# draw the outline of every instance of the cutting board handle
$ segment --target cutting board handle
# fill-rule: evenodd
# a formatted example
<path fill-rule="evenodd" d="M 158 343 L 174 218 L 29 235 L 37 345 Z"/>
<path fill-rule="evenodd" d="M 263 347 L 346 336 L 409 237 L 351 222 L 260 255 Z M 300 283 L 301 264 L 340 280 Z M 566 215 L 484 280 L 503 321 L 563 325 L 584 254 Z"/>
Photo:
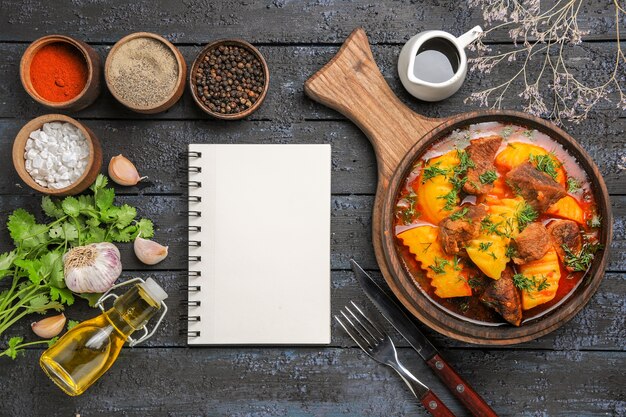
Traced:
<path fill-rule="evenodd" d="M 304 87 L 305 93 L 312 99 L 338 111 L 350 119 L 366 134 L 373 146 L 377 157 L 379 173 L 379 182 L 387 182 L 406 153 L 424 135 L 443 121 L 429 118 L 416 114 L 400 101 L 390 88 L 375 63 L 365 31 L 360 27 L 352 32 L 336 55 L 325 66 L 306 81 Z"/>

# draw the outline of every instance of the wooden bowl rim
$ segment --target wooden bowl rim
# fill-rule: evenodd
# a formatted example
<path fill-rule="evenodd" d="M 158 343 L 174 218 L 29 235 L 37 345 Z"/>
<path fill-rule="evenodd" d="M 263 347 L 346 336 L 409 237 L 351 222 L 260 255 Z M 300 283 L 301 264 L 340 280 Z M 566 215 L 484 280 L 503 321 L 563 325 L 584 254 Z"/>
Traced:
<path fill-rule="evenodd" d="M 50 108 L 57 109 L 66 109 L 84 97 L 92 84 L 94 79 L 94 71 L 95 65 L 91 57 L 87 48 L 92 48 L 87 44 L 69 36 L 57 34 L 50 34 L 42 37 L 36 40 L 29 45 L 22 55 L 20 63 L 20 78 L 24 89 L 32 98 L 41 104 Z M 40 96 L 30 81 L 30 66 L 35 55 L 41 48 L 52 43 L 66 43 L 76 48 L 82 55 L 84 60 L 87 65 L 88 78 L 84 87 L 78 95 L 68 101 L 60 102 L 56 102 L 50 101 Z"/>
<path fill-rule="evenodd" d="M 80 122 L 68 116 L 61 114 L 46 114 L 33 119 L 26 123 L 17 134 L 13 146 L 13 162 L 17 172 L 21 179 L 29 186 L 35 190 L 50 195 L 65 195 L 72 192 L 72 190 L 84 181 L 88 176 L 95 163 L 95 152 L 94 139 L 91 132 Z M 16 164 L 25 164 L 24 154 L 26 142 L 31 132 L 42 128 L 44 124 L 51 122 L 68 122 L 79 128 L 87 140 L 89 146 L 90 158 L 83 174 L 73 183 L 69 186 L 61 189 L 54 189 L 41 186 L 32 178 L 28 172 L 17 169 Z M 19 145 L 20 140 L 24 144 Z"/>
<path fill-rule="evenodd" d="M 224 39 L 219 39 L 208 44 L 200 51 L 194 60 L 189 75 L 189 85 L 193 99 L 200 109 L 211 116 L 223 120 L 238 120 L 247 117 L 258 109 L 265 99 L 269 88 L 270 77 L 269 68 L 265 59 L 258 49 L 253 45 L 243 39 L 233 38 L 226 38 Z M 194 75 L 200 62 L 204 57 L 208 51 L 220 45 L 235 45 L 243 47 L 253 53 L 260 60 L 264 73 L 265 81 L 262 93 L 256 103 L 249 108 L 241 112 L 232 114 L 224 114 L 215 112 L 211 110 L 199 99 L 195 88 Z"/>
<path fill-rule="evenodd" d="M 391 276 L 385 278 L 398 299 L 421 321 L 436 331 L 457 340 L 484 345 L 505 345 L 524 342 L 535 339 L 559 328 L 571 319 L 588 303 L 603 279 L 612 241 L 612 213 L 608 192 L 602 176 L 594 173 L 599 171 L 593 160 L 574 138 L 554 124 L 534 116 L 514 111 L 486 110 L 453 116 L 422 137 L 407 153 L 396 169 L 385 192 L 380 220 L 382 224 L 380 236 L 385 256 L 385 261 Z M 598 209 L 603 219 L 603 225 L 600 231 L 600 242 L 605 246 L 601 256 L 595 258 L 591 267 L 584 276 L 581 283 L 564 302 L 552 310 L 519 327 L 505 325 L 494 327 L 474 324 L 448 314 L 423 295 L 421 290 L 399 261 L 399 257 L 395 249 L 393 227 L 393 207 L 398 192 L 414 160 L 419 157 L 432 145 L 454 130 L 468 125 L 490 121 L 510 122 L 534 128 L 547 134 L 554 140 L 562 145 L 576 160 L 589 177 Z M 416 289 L 417 299 L 412 298 L 405 287 L 405 282 L 410 282 Z"/>
<path fill-rule="evenodd" d="M 186 73 L 186 64 L 179 49 L 169 41 L 163 37 L 157 34 L 149 32 L 135 32 L 123 37 L 114 44 L 107 56 L 104 69 L 105 75 L 105 81 L 108 89 L 116 100 L 133 111 L 142 112 L 150 112 L 164 105 L 174 97 L 176 96 L 181 85 L 185 81 Z M 136 106 L 131 104 L 119 96 L 111 84 L 110 79 L 110 67 L 112 58 L 116 51 L 124 44 L 132 40 L 140 38 L 150 38 L 159 41 L 169 48 L 176 60 L 178 67 L 178 77 L 170 95 L 160 102 L 149 106 Z"/>

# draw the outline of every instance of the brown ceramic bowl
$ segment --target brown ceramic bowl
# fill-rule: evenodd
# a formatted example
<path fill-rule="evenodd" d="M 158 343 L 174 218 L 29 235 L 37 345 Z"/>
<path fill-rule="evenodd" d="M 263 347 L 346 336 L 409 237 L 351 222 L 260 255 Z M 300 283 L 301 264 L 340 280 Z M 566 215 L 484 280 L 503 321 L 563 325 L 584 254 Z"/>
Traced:
<path fill-rule="evenodd" d="M 248 116 L 257 110 L 265 99 L 269 86 L 269 71 L 268 66 L 264 58 L 258 50 L 258 49 L 246 41 L 238 39 L 222 39 L 208 44 L 198 55 L 194 61 L 190 72 L 189 81 L 189 86 L 194 100 L 200 109 L 206 113 L 216 118 L 226 120 L 238 120 Z M 237 46 L 246 49 L 255 55 L 260 62 L 264 72 L 265 82 L 263 89 L 257 101 L 250 107 L 243 112 L 228 114 L 221 113 L 213 111 L 207 106 L 203 102 L 198 95 L 195 85 L 194 74 L 196 74 L 197 70 L 205 55 L 212 49 L 222 45 Z"/>
<path fill-rule="evenodd" d="M 105 64 L 105 80 L 108 88 L 112 95 L 123 105 L 133 111 L 145 114 L 153 114 L 165 111 L 171 107 L 179 100 L 183 93 L 184 89 L 187 69 L 185 61 L 181 53 L 174 45 L 164 38 L 156 34 L 145 32 L 137 32 L 126 36 L 119 40 L 112 48 L 107 57 Z M 178 75 L 176 83 L 170 95 L 160 103 L 156 103 L 149 106 L 138 106 L 129 102 L 119 95 L 113 87 L 111 83 L 110 74 L 111 59 L 122 45 L 130 41 L 139 38 L 150 38 L 160 42 L 172 51 L 178 65 Z"/>
<path fill-rule="evenodd" d="M 50 195 L 58 196 L 75 195 L 87 189 L 95 180 L 101 169 L 102 163 L 102 150 L 98 139 L 91 130 L 73 118 L 59 114 L 48 114 L 36 118 L 27 123 L 18 133 L 13 144 L 12 157 L 14 166 L 19 176 L 28 186 L 37 191 Z M 41 128 L 44 124 L 51 122 L 68 122 L 79 128 L 87 140 L 90 150 L 90 155 L 88 163 L 84 173 L 79 179 L 68 187 L 60 189 L 55 189 L 44 187 L 35 182 L 25 168 L 25 160 L 24 156 L 26 143 L 31 132 Z"/>
<path fill-rule="evenodd" d="M 45 106 L 54 109 L 61 110 L 78 111 L 92 104 L 100 94 L 101 62 L 99 55 L 90 46 L 83 42 L 64 35 L 48 35 L 35 41 L 27 48 L 22 57 L 20 64 L 20 76 L 22 84 L 27 93 L 36 101 Z M 56 102 L 50 101 L 42 97 L 35 89 L 32 83 L 30 75 L 30 68 L 33 58 L 42 47 L 54 43 L 62 43 L 70 45 L 81 53 L 87 66 L 88 72 L 88 78 L 84 88 L 79 94 L 70 100 L 62 102 Z"/>

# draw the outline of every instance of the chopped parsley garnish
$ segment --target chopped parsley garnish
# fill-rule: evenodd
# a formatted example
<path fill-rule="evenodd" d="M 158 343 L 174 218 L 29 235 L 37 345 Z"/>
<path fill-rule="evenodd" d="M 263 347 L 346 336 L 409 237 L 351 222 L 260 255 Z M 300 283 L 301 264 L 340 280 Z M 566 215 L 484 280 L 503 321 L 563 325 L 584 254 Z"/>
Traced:
<path fill-rule="evenodd" d="M 424 183 L 428 180 L 440 175 L 446 175 L 449 173 L 449 169 L 439 167 L 440 163 L 441 162 L 438 162 L 424 169 L 424 170 L 422 174 L 422 183 Z"/>
<path fill-rule="evenodd" d="M 528 292 L 535 290 L 540 291 L 547 289 L 551 285 L 547 281 L 547 277 L 543 276 L 537 279 L 534 275 L 530 278 L 520 273 L 513 275 L 513 281 L 515 286 L 521 290 Z"/>
<path fill-rule="evenodd" d="M 531 207 L 527 202 L 523 201 L 518 207 L 517 214 L 516 212 L 516 217 L 520 231 L 524 229 L 526 226 L 534 221 L 538 218 L 538 214 L 536 210 Z"/>
<path fill-rule="evenodd" d="M 575 254 L 567 245 L 563 244 L 562 247 L 565 253 L 564 264 L 565 262 L 566 267 L 570 268 L 574 271 L 586 271 L 591 264 L 597 251 L 603 249 L 603 245 L 596 243 L 585 242 L 582 247 L 580 253 Z"/>
<path fill-rule="evenodd" d="M 567 186 L 568 192 L 573 193 L 578 192 L 581 188 L 581 182 L 575 178 L 570 176 L 567 180 Z"/>
<path fill-rule="evenodd" d="M 411 225 L 417 216 L 418 218 L 420 214 L 415 208 L 417 195 L 412 191 L 407 195 L 405 196 L 399 201 L 405 203 L 402 205 L 397 205 L 397 216 L 402 220 L 405 225 Z"/>
<path fill-rule="evenodd" d="M 498 179 L 497 173 L 493 170 L 489 170 L 479 175 L 479 179 L 482 185 L 483 184 L 491 184 L 496 181 L 497 177 Z"/>
<path fill-rule="evenodd" d="M 517 251 L 514 245 L 508 245 L 505 254 L 505 256 L 509 258 L 512 258 L 517 255 Z"/>
<path fill-rule="evenodd" d="M 492 246 L 493 242 L 480 242 L 479 245 L 479 251 L 485 252 Z"/>
<path fill-rule="evenodd" d="M 534 135 L 534 131 L 532 130 L 526 130 L 522 132 L 523 135 L 529 138 L 532 138 Z"/>
<path fill-rule="evenodd" d="M 512 237 L 513 229 L 512 219 L 507 219 L 505 223 L 502 222 L 494 223 L 489 215 L 481 220 L 481 231 L 485 231 L 491 234 L 496 234 L 494 235 L 510 238 Z"/>
<path fill-rule="evenodd" d="M 457 211 L 449 216 L 451 220 L 455 221 L 457 220 L 464 219 L 467 214 L 469 211 L 470 210 L 466 207 Z"/>
<path fill-rule="evenodd" d="M 512 190 L 516 195 L 521 195 L 521 190 L 520 186 L 507 179 L 505 182 Z"/>
<path fill-rule="evenodd" d="M 451 265 L 450 264 L 450 262 L 446 259 L 435 257 L 434 259 L 435 263 L 434 265 L 430 265 L 428 266 L 431 270 L 437 274 L 444 274 L 445 272 L 445 266 Z"/>
<path fill-rule="evenodd" d="M 469 307 L 469 302 L 467 298 L 460 302 L 458 306 L 459 306 L 460 311 L 464 313 L 468 311 L 470 306 Z"/>
<path fill-rule="evenodd" d="M 591 219 L 587 222 L 590 227 L 593 228 L 600 228 L 602 224 L 602 220 L 601 216 L 598 215 L 594 213 L 594 214 Z"/>
<path fill-rule="evenodd" d="M 502 128 L 501 135 L 505 138 L 506 138 L 512 134 L 513 130 L 512 126 L 508 125 L 510 126 L 506 126 L 503 130 Z"/>
<path fill-rule="evenodd" d="M 461 271 L 462 269 L 462 265 L 460 265 L 460 261 L 458 257 L 455 255 L 453 260 L 453 264 L 452 266 L 455 271 Z"/>
<path fill-rule="evenodd" d="M 498 259 L 494 252 L 493 251 L 488 253 L 494 260 L 497 260 Z"/>
<path fill-rule="evenodd" d="M 549 175 L 552 179 L 556 180 L 558 174 L 556 170 L 559 166 L 555 161 L 553 154 L 543 155 L 536 155 L 530 154 L 529 159 L 530 162 L 535 165 L 536 169 L 545 173 Z"/>
<path fill-rule="evenodd" d="M 448 211 L 452 210 L 455 206 L 456 205 L 458 196 L 456 188 L 454 188 L 454 189 L 447 193 L 448 194 L 441 195 L 436 198 L 440 199 L 444 199 L 445 200 L 445 204 L 443 208 L 443 210 Z"/>
<path fill-rule="evenodd" d="M 468 280 L 468 282 L 469 286 L 473 289 L 479 288 L 483 286 L 483 282 L 479 277 L 475 276 L 471 276 Z"/>

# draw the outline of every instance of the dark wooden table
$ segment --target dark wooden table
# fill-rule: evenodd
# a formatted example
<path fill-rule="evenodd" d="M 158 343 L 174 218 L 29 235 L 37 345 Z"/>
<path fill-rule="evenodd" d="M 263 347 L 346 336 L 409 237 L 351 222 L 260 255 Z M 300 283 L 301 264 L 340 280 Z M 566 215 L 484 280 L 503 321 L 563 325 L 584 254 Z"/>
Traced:
<path fill-rule="evenodd" d="M 185 219 L 178 214 L 186 209 L 177 156 L 191 143 L 330 143 L 332 147 L 332 312 L 351 299 L 367 304 L 350 271 L 348 260 L 353 257 L 380 279 L 370 241 L 371 213 L 376 180 L 375 156 L 365 136 L 342 116 L 305 98 L 302 83 L 334 55 L 342 41 L 357 25 L 366 28 L 377 62 L 394 91 L 416 111 L 429 116 L 447 116 L 474 108 L 462 103 L 471 91 L 500 82 L 512 68 L 487 76 L 471 75 L 456 96 L 437 104 L 421 103 L 404 93 L 394 69 L 401 46 L 410 36 L 422 30 L 440 28 L 457 34 L 483 22 L 479 11 L 469 9 L 465 2 L 300 0 L 248 1 L 185 0 L 168 2 L 105 0 L 48 1 L 0 0 L 0 154 L 5 159 L 0 167 L 0 225 L 15 207 L 38 207 L 40 197 L 19 180 L 9 161 L 12 140 L 25 121 L 49 111 L 30 100 L 19 83 L 18 67 L 21 54 L 32 40 L 47 34 L 62 33 L 90 42 L 104 59 L 112 44 L 127 33 L 144 30 L 162 34 L 179 46 L 189 65 L 203 44 L 222 37 L 239 37 L 256 44 L 267 59 L 272 74 L 269 95 L 261 109 L 247 120 L 236 122 L 212 121 L 196 108 L 187 90 L 182 100 L 166 113 L 145 117 L 123 109 L 106 90 L 92 107 L 71 116 L 79 118 L 101 138 L 106 162 L 119 152 L 130 157 L 150 180 L 134 188 L 119 188 L 120 200 L 139 207 L 140 214 L 156 220 L 156 238 L 170 245 L 170 257 L 153 269 L 138 264 L 130 247 L 123 248 L 125 277 L 154 276 L 169 291 L 171 312 L 158 332 L 145 346 L 124 349 L 114 367 L 82 397 L 68 398 L 47 379 L 36 364 L 42 349 L 32 349 L 16 361 L 0 358 L 0 416 L 251 416 L 410 416 L 426 414 L 395 374 L 369 360 L 334 323 L 330 347 L 232 347 L 188 348 L 180 333 L 183 295 L 178 288 L 184 282 L 186 247 Z M 489 349 L 452 341 L 425 329 L 436 345 L 501 415 L 556 416 L 626 415 L 626 239 L 625 228 L 626 216 L 626 115 L 610 103 L 601 103 L 586 122 L 565 128 L 579 140 L 599 165 L 611 193 L 615 224 L 611 258 L 603 284 L 586 308 L 558 331 L 523 345 Z M 610 1 L 585 1 L 580 13 L 582 27 L 592 31 L 581 46 L 568 49 L 568 56 L 578 75 L 593 80 L 612 66 L 616 46 L 613 8 Z M 458 416 L 465 412 L 406 344 L 394 334 L 402 358 L 417 376 L 433 387 Z M 69 318 L 80 320 L 96 314 L 80 302 L 66 311 Z M 5 336 L 21 334 L 31 337 L 27 319 Z M 493 34 L 495 48 L 509 48 L 506 33 Z M 521 101 L 512 94 L 504 103 L 505 108 L 522 109 Z M 0 230 L 0 253 L 9 249 L 6 228 Z"/>

